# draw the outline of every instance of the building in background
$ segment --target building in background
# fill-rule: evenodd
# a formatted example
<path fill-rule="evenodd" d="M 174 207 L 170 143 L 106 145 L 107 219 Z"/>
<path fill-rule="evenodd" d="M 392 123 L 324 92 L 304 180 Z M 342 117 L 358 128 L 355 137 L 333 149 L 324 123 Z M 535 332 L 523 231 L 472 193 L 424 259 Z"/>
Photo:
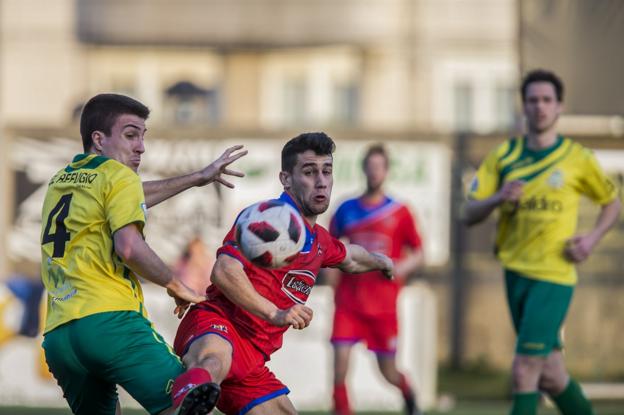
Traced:
<path fill-rule="evenodd" d="M 281 129 L 291 127 L 341 127 L 380 130 L 450 131 L 456 129 L 490 132 L 513 125 L 517 72 L 516 43 L 516 8 L 514 0 L 344 0 L 340 1 L 318 0 L 259 0 L 252 3 L 242 0 L 181 1 L 151 0 L 120 1 L 74 0 L 2 0 L 0 6 L 2 88 L 0 92 L 8 126 L 57 127 L 68 125 L 86 98 L 101 90 L 130 94 L 148 103 L 153 110 L 153 122 L 168 124 L 197 124 L 207 127 L 257 129 Z"/>

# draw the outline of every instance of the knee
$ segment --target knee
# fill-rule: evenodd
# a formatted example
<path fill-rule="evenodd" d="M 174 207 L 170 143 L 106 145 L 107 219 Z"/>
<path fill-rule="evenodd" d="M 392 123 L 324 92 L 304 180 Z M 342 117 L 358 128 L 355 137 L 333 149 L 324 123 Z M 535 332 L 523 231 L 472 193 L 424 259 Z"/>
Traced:
<path fill-rule="evenodd" d="M 559 373 L 559 371 L 551 370 L 547 367 L 545 367 L 540 377 L 539 382 L 539 390 L 546 393 L 550 396 L 553 397 L 558 395 L 564 391 L 567 385 L 569 378 L 566 373 Z"/>
<path fill-rule="evenodd" d="M 529 386 L 537 386 L 537 380 L 539 379 L 541 370 L 543 365 L 542 359 L 538 358 L 529 357 L 517 358 L 514 361 L 512 369 L 512 376 L 515 389 L 525 389 Z"/>
<path fill-rule="evenodd" d="M 538 387 L 540 391 L 552 396 L 556 394 L 556 384 L 555 380 L 551 377 L 545 374 L 542 374 L 541 378 L 540 376 Z"/>
<path fill-rule="evenodd" d="M 184 355 L 183 362 L 187 369 L 200 368 L 209 372 L 214 382 L 221 383 L 228 373 L 232 362 L 228 359 L 224 359 L 220 354 L 214 353 L 205 353 L 200 356 L 191 354 Z"/>

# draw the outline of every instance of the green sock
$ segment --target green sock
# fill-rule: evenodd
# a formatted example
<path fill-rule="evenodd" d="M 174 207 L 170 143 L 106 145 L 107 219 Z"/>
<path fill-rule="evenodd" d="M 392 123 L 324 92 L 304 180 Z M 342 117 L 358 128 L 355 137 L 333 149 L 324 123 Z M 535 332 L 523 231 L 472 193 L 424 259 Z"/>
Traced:
<path fill-rule="evenodd" d="M 515 393 L 513 396 L 513 401 L 511 410 L 509 415 L 536 415 L 539 398 L 539 392 L 524 392 L 522 393 Z"/>
<path fill-rule="evenodd" d="M 594 415 L 594 413 L 591 404 L 582 391 L 580 385 L 574 380 L 570 379 L 568 385 L 562 393 L 555 397 L 552 398 L 563 415 Z"/>

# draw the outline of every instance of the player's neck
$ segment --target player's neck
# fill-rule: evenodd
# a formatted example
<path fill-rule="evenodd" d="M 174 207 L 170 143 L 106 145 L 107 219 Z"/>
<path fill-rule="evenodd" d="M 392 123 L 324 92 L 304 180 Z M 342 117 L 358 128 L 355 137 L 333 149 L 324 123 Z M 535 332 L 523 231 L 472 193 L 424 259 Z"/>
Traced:
<path fill-rule="evenodd" d="M 367 189 L 367 191 L 362 195 L 361 199 L 367 204 L 375 204 L 379 203 L 384 200 L 385 196 L 385 194 L 383 190 L 384 189 L 380 187 L 376 189 Z"/>
<path fill-rule="evenodd" d="M 536 151 L 543 150 L 551 147 L 556 144 L 558 135 L 556 130 L 554 128 L 546 131 L 540 132 L 529 132 L 527 135 L 527 145 L 528 149 Z"/>
<path fill-rule="evenodd" d="M 318 215 L 313 215 L 315 216 L 303 216 L 304 220 L 308 223 L 311 228 L 313 228 L 315 225 Z"/>

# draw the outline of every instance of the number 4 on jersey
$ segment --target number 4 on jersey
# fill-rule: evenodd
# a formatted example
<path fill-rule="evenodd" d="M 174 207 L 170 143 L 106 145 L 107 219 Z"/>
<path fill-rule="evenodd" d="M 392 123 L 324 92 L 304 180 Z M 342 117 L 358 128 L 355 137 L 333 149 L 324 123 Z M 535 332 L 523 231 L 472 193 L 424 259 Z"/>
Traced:
<path fill-rule="evenodd" d="M 51 211 L 48 217 L 47 222 L 42 239 L 42 245 L 52 242 L 54 242 L 54 246 L 52 258 L 63 257 L 64 255 L 66 243 L 70 240 L 71 235 L 67 230 L 64 221 L 68 215 L 73 194 L 69 193 L 62 196 Z M 50 235 L 50 230 L 52 226 L 52 222 L 55 216 L 55 232 Z"/>

